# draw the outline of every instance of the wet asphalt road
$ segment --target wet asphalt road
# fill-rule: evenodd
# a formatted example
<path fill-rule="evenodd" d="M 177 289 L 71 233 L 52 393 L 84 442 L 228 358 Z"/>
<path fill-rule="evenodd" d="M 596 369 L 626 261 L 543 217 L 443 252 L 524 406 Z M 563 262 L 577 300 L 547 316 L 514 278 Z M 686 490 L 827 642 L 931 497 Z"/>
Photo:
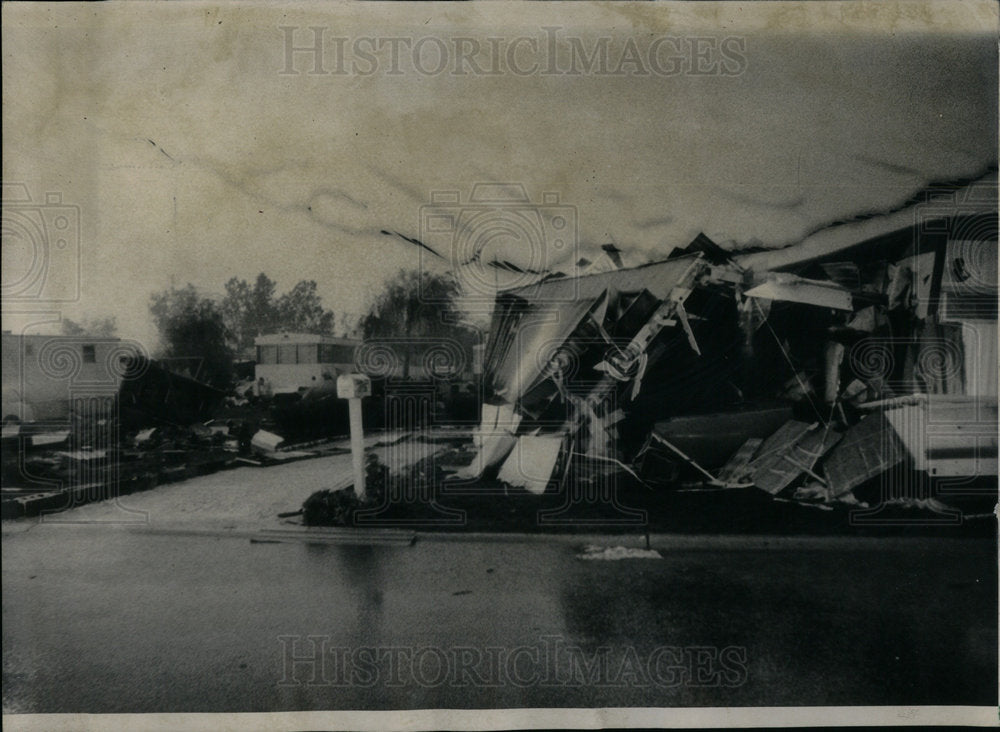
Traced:
<path fill-rule="evenodd" d="M 291 543 L 252 543 L 245 539 L 142 534 L 108 527 L 42 525 L 20 533 L 5 532 L 3 540 L 3 699 L 6 712 L 207 712 L 342 709 L 646 706 L 997 704 L 996 560 L 992 541 L 972 539 L 863 539 L 653 538 L 663 560 L 582 561 L 577 539 L 486 539 L 418 540 L 413 546 L 349 546 Z"/>

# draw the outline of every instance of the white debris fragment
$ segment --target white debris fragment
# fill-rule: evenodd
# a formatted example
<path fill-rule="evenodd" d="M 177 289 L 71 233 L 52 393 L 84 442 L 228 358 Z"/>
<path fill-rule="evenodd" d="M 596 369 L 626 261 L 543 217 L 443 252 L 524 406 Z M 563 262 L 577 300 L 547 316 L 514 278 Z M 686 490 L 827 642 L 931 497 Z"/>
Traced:
<path fill-rule="evenodd" d="M 612 561 L 626 559 L 658 559 L 662 558 L 658 551 L 650 549 L 628 548 L 622 546 L 608 547 L 603 547 L 595 545 L 589 545 L 584 548 L 583 553 L 577 555 L 577 558 L 588 560 L 605 560 Z"/>
<path fill-rule="evenodd" d="M 252 436 L 251 445 L 256 451 L 267 453 L 275 452 L 285 441 L 282 437 L 273 433 L 263 430 L 259 430 Z"/>

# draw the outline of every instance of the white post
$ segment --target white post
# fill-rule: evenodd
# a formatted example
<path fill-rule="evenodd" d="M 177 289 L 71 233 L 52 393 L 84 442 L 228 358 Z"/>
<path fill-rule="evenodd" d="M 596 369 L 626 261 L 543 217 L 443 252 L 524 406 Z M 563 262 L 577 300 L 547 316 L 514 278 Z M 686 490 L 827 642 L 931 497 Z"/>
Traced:
<path fill-rule="evenodd" d="M 365 500 L 365 475 L 362 408 L 361 397 L 348 399 L 349 409 L 349 417 L 351 437 L 351 449 L 355 483 L 355 493 L 359 500 Z"/>
<path fill-rule="evenodd" d="M 365 500 L 365 475 L 362 408 L 362 398 L 371 394 L 371 385 L 369 377 L 359 374 L 346 374 L 338 377 L 337 382 L 338 398 L 348 399 L 352 459 L 354 475 L 354 491 L 359 500 Z"/>

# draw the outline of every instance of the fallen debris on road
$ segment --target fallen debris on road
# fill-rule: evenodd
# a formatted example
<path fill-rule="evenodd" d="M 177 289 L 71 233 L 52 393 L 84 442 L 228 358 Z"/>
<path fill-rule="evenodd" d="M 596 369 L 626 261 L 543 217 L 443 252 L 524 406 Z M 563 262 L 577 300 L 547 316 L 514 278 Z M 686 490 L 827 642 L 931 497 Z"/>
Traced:
<path fill-rule="evenodd" d="M 587 545 L 581 553 L 577 554 L 577 558 L 585 560 L 612 561 L 617 561 L 625 559 L 663 559 L 659 551 L 651 549 L 632 548 L 620 546 L 604 547 L 593 545 Z"/>

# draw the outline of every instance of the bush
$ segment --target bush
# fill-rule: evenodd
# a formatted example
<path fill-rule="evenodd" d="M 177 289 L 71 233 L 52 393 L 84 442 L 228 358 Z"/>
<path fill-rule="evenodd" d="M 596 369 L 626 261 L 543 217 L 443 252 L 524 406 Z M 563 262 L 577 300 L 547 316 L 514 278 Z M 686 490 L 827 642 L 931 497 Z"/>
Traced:
<path fill-rule="evenodd" d="M 323 526 L 353 526 L 354 511 L 363 507 L 381 505 L 385 497 L 389 478 L 387 467 L 382 464 L 376 455 L 368 454 L 366 458 L 366 497 L 364 503 L 358 499 L 353 485 L 342 489 L 334 490 L 326 489 L 318 491 L 309 496 L 303 504 L 303 520 L 306 525 Z"/>

